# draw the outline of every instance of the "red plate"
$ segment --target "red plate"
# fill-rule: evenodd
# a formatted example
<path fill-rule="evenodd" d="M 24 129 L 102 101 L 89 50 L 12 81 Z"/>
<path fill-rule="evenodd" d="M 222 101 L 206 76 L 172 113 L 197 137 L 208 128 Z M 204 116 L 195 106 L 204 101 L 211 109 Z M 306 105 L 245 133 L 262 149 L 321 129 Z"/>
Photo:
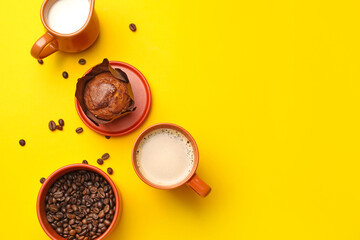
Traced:
<path fill-rule="evenodd" d="M 97 126 L 86 116 L 82 110 L 80 105 L 77 99 L 75 97 L 75 104 L 77 112 L 84 124 L 92 130 L 100 134 L 107 136 L 121 136 L 129 133 L 133 131 L 139 127 L 143 123 L 147 116 L 150 110 L 151 102 L 151 93 L 149 85 L 146 79 L 139 70 L 132 66 L 126 63 L 117 61 L 110 61 L 110 65 L 115 68 L 119 68 L 126 73 L 130 82 L 134 96 L 136 109 L 135 111 L 110 123 L 106 124 L 101 124 Z M 90 69 L 83 75 L 86 75 L 92 69 Z"/>

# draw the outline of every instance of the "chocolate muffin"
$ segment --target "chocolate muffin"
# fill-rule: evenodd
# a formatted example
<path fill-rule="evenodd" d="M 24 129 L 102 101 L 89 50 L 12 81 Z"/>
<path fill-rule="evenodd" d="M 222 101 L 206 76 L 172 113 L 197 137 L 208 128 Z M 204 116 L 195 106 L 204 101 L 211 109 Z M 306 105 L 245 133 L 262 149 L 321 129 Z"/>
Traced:
<path fill-rule="evenodd" d="M 132 89 L 128 78 L 125 72 L 120 69 L 114 69 L 106 58 L 101 64 L 95 66 L 91 71 L 81 78 L 78 81 L 75 95 L 85 115 L 97 125 L 100 124 L 106 124 L 120 117 L 127 115 L 136 109 Z"/>
<path fill-rule="evenodd" d="M 96 76 L 86 84 L 83 97 L 85 104 L 87 108 L 95 117 L 106 120 L 111 120 L 115 117 L 120 113 L 125 112 L 130 106 L 132 102 L 127 89 L 127 84 L 117 79 L 109 72 L 105 72 L 100 74 Z"/>

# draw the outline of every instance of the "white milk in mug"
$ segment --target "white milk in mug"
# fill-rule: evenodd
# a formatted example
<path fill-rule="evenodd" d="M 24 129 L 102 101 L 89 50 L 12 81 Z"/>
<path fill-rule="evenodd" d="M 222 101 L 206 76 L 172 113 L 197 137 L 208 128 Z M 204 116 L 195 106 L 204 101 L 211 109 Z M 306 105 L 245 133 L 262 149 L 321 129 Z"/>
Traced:
<path fill-rule="evenodd" d="M 192 145 L 188 139 L 181 133 L 179 131 L 167 128 L 160 128 L 147 134 L 140 142 L 136 152 L 136 163 L 138 168 L 142 175 L 152 183 L 163 186 L 170 186 L 178 183 L 184 180 L 190 173 L 194 164 L 194 150 Z"/>
<path fill-rule="evenodd" d="M 49 27 L 56 32 L 63 34 L 70 34 L 77 31 L 82 28 L 85 24 L 89 15 L 90 11 L 90 4 L 89 0 L 58 0 L 51 6 L 46 18 L 46 22 Z"/>

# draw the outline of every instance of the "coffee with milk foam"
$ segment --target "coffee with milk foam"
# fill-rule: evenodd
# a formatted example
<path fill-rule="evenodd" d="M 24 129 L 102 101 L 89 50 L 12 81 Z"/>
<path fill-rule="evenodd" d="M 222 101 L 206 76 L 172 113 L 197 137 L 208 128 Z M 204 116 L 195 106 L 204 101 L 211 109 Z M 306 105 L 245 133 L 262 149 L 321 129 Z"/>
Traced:
<path fill-rule="evenodd" d="M 149 181 L 157 185 L 164 186 L 170 186 L 178 183 L 184 180 L 192 170 L 194 162 L 194 150 L 189 140 L 181 133 L 179 131 L 167 128 L 161 128 L 148 133 L 140 142 L 136 154 L 136 164 L 141 174 Z"/>
<path fill-rule="evenodd" d="M 49 27 L 53 30 L 59 33 L 65 34 L 69 34 L 75 32 L 81 28 L 86 22 L 89 15 L 90 9 L 90 4 L 89 0 L 57 0 L 50 8 L 46 17 L 46 22 Z"/>

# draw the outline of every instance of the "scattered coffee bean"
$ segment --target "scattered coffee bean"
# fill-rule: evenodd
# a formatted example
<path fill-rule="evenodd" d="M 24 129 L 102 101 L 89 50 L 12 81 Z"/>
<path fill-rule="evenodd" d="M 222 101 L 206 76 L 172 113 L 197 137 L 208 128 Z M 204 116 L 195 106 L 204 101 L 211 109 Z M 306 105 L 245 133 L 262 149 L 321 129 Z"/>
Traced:
<path fill-rule="evenodd" d="M 78 127 L 76 130 L 76 134 L 77 132 L 78 134 L 83 132 L 83 128 L 82 127 Z"/>
<path fill-rule="evenodd" d="M 137 30 L 136 25 L 133 23 L 132 22 L 129 26 L 130 30 L 134 32 Z"/>
<path fill-rule="evenodd" d="M 100 175 L 91 171 L 81 170 L 68 173 L 62 176 L 53 183 L 45 198 L 45 206 L 46 218 L 50 225 L 60 236 L 70 240 L 85 240 L 96 239 L 107 230 L 113 220 L 116 209 L 116 200 L 110 184 Z"/>
<path fill-rule="evenodd" d="M 43 177 L 40 179 L 40 183 L 43 184 L 44 183 L 46 179 Z"/>
<path fill-rule="evenodd" d="M 60 125 L 56 125 L 56 129 L 60 130 L 61 132 L 63 129 L 64 128 Z"/>
<path fill-rule="evenodd" d="M 105 136 L 106 139 L 110 139 L 112 137 L 108 136 Z"/>
<path fill-rule="evenodd" d="M 101 165 L 103 164 L 103 159 L 98 159 L 97 162 L 100 166 Z"/>
<path fill-rule="evenodd" d="M 103 154 L 101 158 L 103 159 L 101 160 L 106 160 L 110 157 L 109 153 L 104 153 L 106 154 Z"/>
<path fill-rule="evenodd" d="M 88 164 L 88 161 L 87 160 L 83 160 L 82 163 L 84 164 Z"/>
<path fill-rule="evenodd" d="M 86 60 L 82 58 L 80 59 L 79 59 L 78 63 L 81 65 L 85 65 L 86 64 Z"/>
<path fill-rule="evenodd" d="M 52 119 L 49 123 L 49 125 L 48 125 L 50 130 L 53 131 L 56 129 L 56 124 Z"/>
<path fill-rule="evenodd" d="M 42 65 L 44 63 L 42 59 L 38 59 L 38 61 L 37 59 L 38 63 Z"/>
<path fill-rule="evenodd" d="M 108 174 L 112 175 L 113 174 L 113 170 L 110 166 L 107 170 Z"/>
<path fill-rule="evenodd" d="M 62 74 L 63 78 L 67 79 L 69 75 L 68 74 L 65 70 Z"/>
<path fill-rule="evenodd" d="M 63 119 L 59 119 L 58 122 L 60 126 L 64 126 L 64 120 Z"/>
<path fill-rule="evenodd" d="M 22 146 L 25 146 L 26 143 L 24 139 L 20 139 L 22 140 L 19 140 L 19 144 Z"/>

